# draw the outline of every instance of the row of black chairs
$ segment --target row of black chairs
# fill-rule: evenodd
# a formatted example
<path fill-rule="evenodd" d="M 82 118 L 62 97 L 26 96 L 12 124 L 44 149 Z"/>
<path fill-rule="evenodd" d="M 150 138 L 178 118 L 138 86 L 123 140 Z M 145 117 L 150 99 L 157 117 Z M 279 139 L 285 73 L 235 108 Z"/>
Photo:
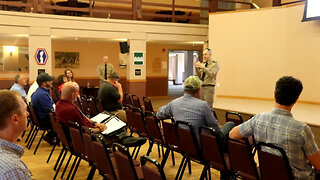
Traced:
<path fill-rule="evenodd" d="M 256 145 L 252 137 L 243 141 L 228 140 L 228 144 L 229 154 L 225 154 L 222 150 L 222 142 L 219 142 L 221 138 L 217 138 L 218 134 L 212 129 L 204 127 L 200 129 L 200 136 L 201 146 L 199 147 L 197 143 L 197 139 L 192 126 L 190 124 L 183 122 L 169 122 L 157 119 L 153 110 L 150 98 L 144 97 L 143 100 L 145 107 L 143 112 L 139 99 L 136 95 L 131 95 L 125 94 L 123 106 L 124 105 L 130 130 L 133 132 L 137 132 L 140 136 L 148 137 L 150 145 L 146 154 L 150 155 L 152 147 L 155 143 L 163 147 L 167 148 L 161 163 L 161 167 L 163 168 L 170 153 L 177 152 L 182 154 L 183 158 L 176 176 L 176 179 L 181 179 L 187 164 L 189 167 L 189 173 L 191 173 L 190 160 L 194 161 L 204 165 L 203 173 L 201 174 L 201 178 L 207 177 L 210 173 L 210 167 L 228 172 L 233 175 L 251 179 L 264 179 L 270 175 L 269 173 L 261 173 L 273 167 L 268 166 L 272 161 L 266 162 L 267 160 L 276 159 L 280 156 L 273 156 L 272 154 L 261 152 L 261 146 L 269 146 L 276 149 L 282 153 L 282 158 L 284 166 L 287 171 L 277 174 L 276 177 L 282 177 L 283 174 L 290 178 L 292 174 L 284 151 L 280 148 L 275 147 L 269 144 L 260 143 Z M 239 113 L 231 112 L 226 112 L 226 121 L 231 121 L 238 125 L 242 123 L 243 119 Z M 257 150 L 260 162 L 263 166 L 260 166 L 260 175 L 254 160 L 254 155 Z M 214 156 L 219 156 L 222 163 L 215 159 L 213 161 Z M 213 139 L 216 139 L 216 144 L 212 143 Z M 244 155 L 239 155 L 240 152 L 245 153 Z M 238 160 L 237 157 L 242 157 L 243 159 Z M 216 146 L 214 150 L 212 146 Z M 267 156 L 270 158 L 262 158 Z M 268 167 L 264 168 L 264 164 Z M 184 128 L 179 127 L 184 125 Z M 227 166 L 229 163 L 231 166 Z M 174 156 L 173 159 L 174 164 Z"/>
<path fill-rule="evenodd" d="M 94 134 L 90 128 L 86 127 L 80 127 L 76 122 L 69 122 L 69 126 L 68 130 L 64 129 L 62 124 L 55 122 L 55 126 L 61 140 L 63 146 L 54 168 L 56 172 L 54 179 L 56 178 L 66 156 L 67 152 L 71 152 L 69 158 L 61 175 L 62 179 L 73 155 L 75 158 L 68 175 L 67 179 L 73 179 L 81 160 L 87 161 L 91 167 L 91 169 L 88 175 L 87 179 L 92 179 L 96 170 L 106 179 L 118 179 L 122 180 L 133 179 L 155 179 L 154 174 L 159 174 L 163 177 L 163 172 L 158 163 L 147 156 L 141 157 L 141 164 L 137 161 L 133 160 L 128 150 L 128 148 L 115 142 L 111 149 L 105 144 L 101 135 Z M 160 170 L 156 171 L 152 168 L 145 166 L 146 162 L 151 163 Z M 68 140 L 67 132 L 70 132 L 70 140 Z"/>

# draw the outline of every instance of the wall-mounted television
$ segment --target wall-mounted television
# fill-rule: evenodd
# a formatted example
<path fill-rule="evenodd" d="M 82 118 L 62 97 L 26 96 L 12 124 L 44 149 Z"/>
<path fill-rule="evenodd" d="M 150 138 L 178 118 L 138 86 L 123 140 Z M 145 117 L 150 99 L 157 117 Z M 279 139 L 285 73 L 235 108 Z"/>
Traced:
<path fill-rule="evenodd" d="M 304 12 L 303 19 L 302 21 L 319 20 L 320 20 L 320 0 L 305 0 L 305 7 Z"/>

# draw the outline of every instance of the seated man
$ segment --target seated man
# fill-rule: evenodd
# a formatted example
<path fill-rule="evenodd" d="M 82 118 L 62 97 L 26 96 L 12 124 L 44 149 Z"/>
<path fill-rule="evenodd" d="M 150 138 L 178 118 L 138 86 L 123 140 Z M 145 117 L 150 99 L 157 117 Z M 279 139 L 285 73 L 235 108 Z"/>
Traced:
<path fill-rule="evenodd" d="M 119 78 L 119 77 L 116 72 L 111 72 L 108 76 L 106 81 L 100 88 L 98 94 L 98 98 L 101 99 L 103 106 L 104 110 L 111 113 L 116 114 L 122 121 L 126 122 L 126 115 L 124 110 L 122 110 L 122 105 L 121 105 L 123 98 L 123 92 L 121 84 L 118 82 Z"/>
<path fill-rule="evenodd" d="M 54 76 L 50 76 L 50 75 L 46 73 L 42 73 L 37 76 L 37 77 L 36 81 L 39 86 L 35 92 L 33 93 L 31 97 L 31 101 L 35 110 L 40 125 L 48 128 L 48 132 L 44 139 L 46 141 L 50 144 L 54 144 L 54 140 L 56 136 L 56 135 L 52 129 L 52 127 L 49 116 L 49 112 L 54 109 L 53 106 L 53 101 L 51 97 L 50 98 L 49 89 L 51 88 L 54 78 Z"/>
<path fill-rule="evenodd" d="M 59 101 L 58 101 L 56 105 L 56 109 L 57 121 L 63 123 L 64 127 L 68 127 L 69 120 L 70 121 L 76 122 L 81 126 L 86 126 L 92 128 L 92 129 L 95 133 L 99 133 L 104 131 L 106 128 L 105 124 L 97 123 L 96 123 L 89 119 L 79 110 L 77 106 L 73 104 L 73 103 L 77 101 L 78 94 L 79 88 L 78 84 L 74 82 L 67 82 L 62 86 L 61 97 Z"/>
<path fill-rule="evenodd" d="M 315 174 L 314 174 L 312 166 L 314 166 L 316 170 L 320 170 L 320 154 L 312 132 L 309 126 L 304 123 L 294 119 L 291 113 L 292 108 L 298 99 L 303 88 L 302 84 L 299 80 L 289 76 L 285 76 L 277 80 L 274 94 L 276 103 L 275 106 L 271 112 L 261 113 L 256 115 L 251 119 L 236 127 L 230 132 L 229 137 L 233 139 L 240 139 L 254 135 L 255 141 L 257 142 L 262 142 L 271 143 L 284 149 L 288 157 L 295 179 L 314 179 Z"/>
<path fill-rule="evenodd" d="M 27 83 L 26 81 L 27 81 L 26 77 L 23 74 L 19 75 L 21 74 L 17 74 L 15 77 L 15 82 L 11 88 L 10 89 L 10 90 L 19 92 L 22 97 L 25 98 L 26 98 L 27 95 L 24 89 L 24 85 L 25 87 Z"/>
<path fill-rule="evenodd" d="M 200 79 L 196 76 L 191 76 L 186 79 L 184 87 L 185 93 L 183 96 L 172 101 L 168 104 L 162 107 L 160 107 L 156 115 L 161 118 L 167 118 L 173 116 L 176 121 L 182 121 L 190 123 L 194 127 L 198 140 L 199 138 L 198 130 L 199 132 L 199 127 L 204 126 L 213 127 L 217 131 L 222 133 L 223 137 L 227 136 L 228 132 L 234 127 L 234 122 L 228 122 L 221 128 L 216 118 L 214 117 L 213 110 L 206 101 L 199 99 L 200 95 L 200 91 L 201 83 Z"/>
<path fill-rule="evenodd" d="M 21 134 L 27 127 L 27 117 L 28 115 L 26 103 L 24 102 L 19 93 L 7 90 L 0 90 L 0 179 L 26 179 L 31 180 L 31 174 L 29 170 L 25 164 L 21 161 L 21 157 L 24 152 L 24 148 L 16 144 L 18 138 Z"/>
<path fill-rule="evenodd" d="M 63 123 L 65 127 L 68 127 L 69 120 L 70 121 L 78 122 L 80 126 L 86 126 L 92 128 L 95 133 L 99 133 L 104 131 L 107 127 L 102 123 L 96 123 L 89 119 L 78 109 L 76 105 L 73 104 L 77 99 L 79 88 L 78 84 L 74 82 L 68 82 L 63 85 L 61 93 L 61 99 L 57 102 L 56 109 L 57 121 Z M 140 138 L 136 138 L 128 136 L 125 130 L 122 131 L 113 136 L 109 136 L 109 137 L 104 136 L 104 141 L 107 145 L 111 145 L 113 142 L 120 141 L 120 143 L 124 144 L 125 145 L 140 145 L 144 144 L 147 140 Z"/>

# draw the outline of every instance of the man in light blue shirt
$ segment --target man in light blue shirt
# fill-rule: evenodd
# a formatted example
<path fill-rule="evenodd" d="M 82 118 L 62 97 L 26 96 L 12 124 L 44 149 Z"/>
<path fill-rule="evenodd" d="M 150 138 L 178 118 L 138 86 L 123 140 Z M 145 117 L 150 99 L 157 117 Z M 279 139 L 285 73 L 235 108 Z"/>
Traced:
<path fill-rule="evenodd" d="M 26 98 L 27 95 L 24 89 L 24 87 L 27 83 L 27 78 L 22 74 L 17 74 L 15 77 L 15 82 L 11 88 L 9 89 L 13 91 L 19 92 L 22 97 L 25 98 Z"/>

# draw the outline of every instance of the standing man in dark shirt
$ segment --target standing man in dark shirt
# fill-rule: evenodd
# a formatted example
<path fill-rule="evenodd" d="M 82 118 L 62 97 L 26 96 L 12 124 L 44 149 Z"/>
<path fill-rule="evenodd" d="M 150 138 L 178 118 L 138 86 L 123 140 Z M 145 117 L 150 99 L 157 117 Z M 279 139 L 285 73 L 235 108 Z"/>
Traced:
<path fill-rule="evenodd" d="M 36 81 L 39 86 L 36 91 L 32 94 L 31 99 L 32 103 L 39 121 L 39 124 L 49 129 L 47 134 L 44 138 L 44 140 L 48 142 L 50 144 L 54 144 L 53 140 L 56 136 L 54 132 L 52 130 L 52 126 L 50 121 L 49 114 L 50 110 L 54 109 L 53 106 L 53 101 L 51 97 L 50 98 L 49 89 L 51 88 L 53 81 L 55 77 L 50 75 L 46 73 L 42 73 L 37 76 L 37 77 Z"/>
<path fill-rule="evenodd" d="M 120 119 L 126 122 L 126 118 L 125 113 L 122 109 L 122 105 L 121 105 L 123 98 L 123 92 L 121 84 L 118 82 L 119 78 L 119 77 L 116 72 L 111 72 L 108 76 L 105 84 L 102 85 L 99 90 L 98 97 L 98 98 L 102 100 L 103 107 L 105 111 L 112 113 L 117 113 Z"/>

